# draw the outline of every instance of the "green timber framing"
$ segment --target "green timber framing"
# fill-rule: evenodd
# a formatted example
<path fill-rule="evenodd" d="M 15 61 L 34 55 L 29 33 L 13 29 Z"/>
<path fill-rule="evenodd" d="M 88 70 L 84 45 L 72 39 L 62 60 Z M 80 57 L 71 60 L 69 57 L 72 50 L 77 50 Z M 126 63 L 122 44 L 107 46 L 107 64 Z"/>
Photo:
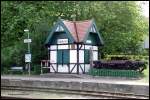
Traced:
<path fill-rule="evenodd" d="M 99 57 L 98 46 L 102 46 L 103 44 L 103 42 L 99 32 L 98 31 L 95 23 L 93 19 L 92 22 L 92 24 L 91 25 L 87 31 L 86 33 L 87 33 L 83 40 L 83 42 L 75 42 L 75 40 L 72 35 L 71 35 L 69 31 L 62 21 L 64 20 L 60 19 L 59 19 L 57 23 L 56 23 L 52 29 L 52 30 L 49 35 L 45 43 L 45 46 L 48 47 L 48 51 L 50 56 L 49 55 L 49 60 L 51 59 L 51 55 L 50 52 L 52 51 L 56 51 L 57 55 L 58 54 L 58 50 L 65 50 L 63 49 L 58 49 L 58 46 L 61 45 L 68 45 L 68 49 L 64 49 L 69 51 L 72 50 L 76 50 L 77 54 L 77 61 L 78 62 L 74 63 L 69 62 L 65 63 L 67 65 L 68 69 L 68 73 L 72 73 L 72 72 L 77 65 L 77 69 L 76 73 L 79 74 L 79 67 L 82 71 L 82 73 L 85 73 L 85 68 L 86 62 L 85 64 L 85 60 L 84 58 L 84 63 L 79 62 L 79 50 L 83 50 L 84 53 L 86 49 L 87 50 L 85 47 L 85 46 L 89 46 L 94 47 L 92 46 L 97 46 L 97 49 L 92 51 L 96 51 L 98 55 L 97 56 Z M 59 44 L 55 42 L 52 42 L 52 38 L 54 34 L 55 33 L 55 34 L 58 33 L 58 34 L 60 33 L 61 35 L 61 32 L 63 33 L 64 31 L 67 36 L 68 42 L 67 44 Z M 98 36 L 97 38 L 100 40 L 96 43 L 98 44 L 90 44 L 86 43 L 86 40 L 89 38 L 90 34 L 97 34 Z M 64 63 L 62 60 L 62 63 L 58 63 L 58 62 L 55 63 L 49 62 L 48 65 L 51 73 L 51 68 L 53 69 L 55 73 L 59 73 L 57 72 L 62 73 L 58 71 L 58 65 L 62 65 L 63 67 Z M 62 26 L 64 30 L 62 31 L 57 32 L 56 33 L 55 31 L 58 26 L 59 25 L 61 25 Z M 90 32 L 90 30 L 93 25 L 94 25 L 94 26 L 96 30 L 96 32 L 94 33 Z M 56 47 L 56 49 L 50 49 L 54 44 Z M 75 45 L 76 47 L 75 49 L 71 48 L 71 45 Z M 70 65 L 70 64 L 74 64 L 74 65 L 71 70 Z M 56 64 L 56 70 L 53 65 L 53 64 Z M 84 68 L 81 67 L 81 64 L 84 65 Z M 62 38 L 62 37 L 59 39 L 65 39 L 67 38 Z M 85 57 L 85 54 L 84 55 Z"/>

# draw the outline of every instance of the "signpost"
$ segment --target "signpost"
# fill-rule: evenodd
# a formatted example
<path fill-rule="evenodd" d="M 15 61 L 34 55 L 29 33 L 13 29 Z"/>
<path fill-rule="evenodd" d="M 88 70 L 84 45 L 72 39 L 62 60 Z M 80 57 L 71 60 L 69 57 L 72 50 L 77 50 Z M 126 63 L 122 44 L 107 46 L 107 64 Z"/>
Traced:
<path fill-rule="evenodd" d="M 31 69 L 30 71 L 30 66 L 31 58 L 30 47 L 31 39 L 29 39 L 29 30 L 25 29 L 24 31 L 28 33 L 28 39 L 24 39 L 24 43 L 28 43 L 28 52 L 29 53 L 25 54 L 25 62 L 26 62 L 28 66 L 28 71 L 30 76 Z"/>
<path fill-rule="evenodd" d="M 24 43 L 31 43 L 31 39 L 24 39 Z"/>
<path fill-rule="evenodd" d="M 31 54 L 25 54 L 25 62 L 31 62 Z"/>

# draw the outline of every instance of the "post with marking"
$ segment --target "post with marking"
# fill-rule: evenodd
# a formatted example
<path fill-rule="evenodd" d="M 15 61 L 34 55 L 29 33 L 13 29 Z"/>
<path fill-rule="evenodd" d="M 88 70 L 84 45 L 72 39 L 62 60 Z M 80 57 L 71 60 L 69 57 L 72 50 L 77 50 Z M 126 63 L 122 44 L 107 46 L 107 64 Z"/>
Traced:
<path fill-rule="evenodd" d="M 29 39 L 29 30 L 27 29 L 25 29 L 24 32 L 27 32 L 28 36 L 28 38 L 26 39 L 24 39 L 24 43 L 28 43 L 28 52 L 29 53 L 25 54 L 25 62 L 27 62 L 28 68 L 28 72 L 30 76 L 31 72 L 31 65 L 30 67 L 31 58 L 30 47 L 31 39 Z"/>

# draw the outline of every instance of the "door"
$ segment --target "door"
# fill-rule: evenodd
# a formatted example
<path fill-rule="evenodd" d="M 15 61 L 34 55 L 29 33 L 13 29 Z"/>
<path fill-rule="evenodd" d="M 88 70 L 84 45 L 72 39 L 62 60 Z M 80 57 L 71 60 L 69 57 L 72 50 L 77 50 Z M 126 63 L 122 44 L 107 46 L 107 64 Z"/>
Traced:
<path fill-rule="evenodd" d="M 58 68 L 58 72 L 67 73 L 69 73 L 69 69 L 68 65 L 70 60 L 70 56 L 69 53 L 70 55 L 69 50 L 58 50 L 57 58 Z"/>
<path fill-rule="evenodd" d="M 69 50 L 58 50 L 57 57 L 57 63 L 60 64 L 68 64 L 69 62 Z"/>

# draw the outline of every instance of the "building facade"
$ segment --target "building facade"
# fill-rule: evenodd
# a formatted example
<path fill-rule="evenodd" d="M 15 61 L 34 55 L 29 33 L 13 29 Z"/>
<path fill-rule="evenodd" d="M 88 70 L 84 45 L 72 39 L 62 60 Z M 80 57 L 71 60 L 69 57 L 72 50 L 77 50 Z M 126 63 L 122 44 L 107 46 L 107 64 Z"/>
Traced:
<path fill-rule="evenodd" d="M 94 20 L 76 21 L 71 21 L 60 19 L 59 19 L 55 25 L 53 27 L 46 40 L 45 45 L 48 49 L 49 53 L 49 65 L 50 72 L 61 73 L 75 73 L 79 74 L 80 73 L 87 73 L 90 67 L 90 49 L 92 49 L 93 59 L 94 60 L 98 60 L 98 54 L 99 56 L 98 47 L 103 45 L 103 42 L 99 32 L 97 28 Z"/>

